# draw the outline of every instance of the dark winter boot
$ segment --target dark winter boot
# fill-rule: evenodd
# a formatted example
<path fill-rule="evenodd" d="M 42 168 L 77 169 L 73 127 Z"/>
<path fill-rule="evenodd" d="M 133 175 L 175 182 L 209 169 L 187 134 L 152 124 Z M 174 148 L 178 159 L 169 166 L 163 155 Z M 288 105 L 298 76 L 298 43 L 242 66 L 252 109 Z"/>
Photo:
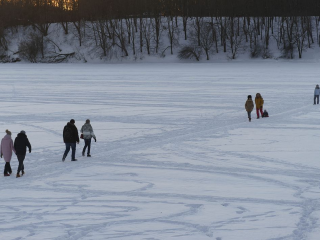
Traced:
<path fill-rule="evenodd" d="M 21 175 L 22 177 L 25 173 L 22 169 L 22 175 Z"/>
<path fill-rule="evenodd" d="M 87 157 L 91 157 L 91 155 L 89 154 L 87 154 Z"/>
<path fill-rule="evenodd" d="M 83 156 L 85 156 L 85 152 L 83 150 L 82 155 Z"/>
<path fill-rule="evenodd" d="M 77 159 L 73 159 L 70 161 L 77 161 Z"/>
<path fill-rule="evenodd" d="M 251 122 L 251 118 L 249 118 L 249 122 Z"/>
<path fill-rule="evenodd" d="M 20 178 L 21 177 L 19 173 L 17 173 L 16 178 Z"/>
<path fill-rule="evenodd" d="M 62 161 L 64 162 L 66 157 L 67 156 L 63 156 Z"/>
<path fill-rule="evenodd" d="M 11 175 L 7 173 L 4 173 L 4 177 L 7 177 Z"/>

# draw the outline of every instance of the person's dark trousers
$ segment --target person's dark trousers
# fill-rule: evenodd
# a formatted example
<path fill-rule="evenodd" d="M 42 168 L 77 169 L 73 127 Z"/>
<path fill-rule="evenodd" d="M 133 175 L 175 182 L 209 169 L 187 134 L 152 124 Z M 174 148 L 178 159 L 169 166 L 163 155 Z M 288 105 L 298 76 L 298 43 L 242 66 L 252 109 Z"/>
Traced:
<path fill-rule="evenodd" d="M 87 155 L 90 155 L 91 141 L 91 139 L 84 139 L 85 143 L 85 145 L 83 149 L 83 153 L 85 153 L 87 146 L 88 148 Z"/>
<path fill-rule="evenodd" d="M 24 171 L 24 164 L 23 164 L 25 157 L 25 155 L 17 155 L 17 156 L 19 163 L 18 169 L 17 173 L 20 173 L 20 171 Z"/>
<path fill-rule="evenodd" d="M 11 174 L 12 172 L 12 171 L 11 167 L 10 162 L 6 162 L 4 170 L 4 174 L 8 173 Z"/>
<path fill-rule="evenodd" d="M 64 158 L 66 158 L 70 150 L 71 147 L 72 151 L 72 160 L 75 159 L 76 145 L 76 143 L 65 143 L 66 147 L 65 153 L 64 154 Z"/>
<path fill-rule="evenodd" d="M 319 95 L 314 95 L 314 104 L 316 104 L 316 98 L 317 100 L 317 104 L 319 104 Z"/>

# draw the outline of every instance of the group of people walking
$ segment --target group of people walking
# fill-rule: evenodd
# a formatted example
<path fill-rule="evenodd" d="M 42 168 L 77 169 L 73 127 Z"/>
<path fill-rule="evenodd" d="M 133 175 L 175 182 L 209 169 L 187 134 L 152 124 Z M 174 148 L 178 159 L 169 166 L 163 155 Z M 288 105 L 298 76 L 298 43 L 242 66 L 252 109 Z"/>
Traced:
<path fill-rule="evenodd" d="M 84 139 L 85 145 L 82 151 L 82 156 L 85 156 L 86 149 L 87 151 L 87 157 L 91 157 L 90 151 L 91 149 L 91 143 L 92 137 L 96 143 L 96 138 L 95 134 L 88 118 L 85 123 L 82 127 L 80 131 L 81 133 L 81 137 L 79 138 L 78 130 L 76 126 L 75 125 L 75 120 L 71 119 L 64 128 L 63 133 L 63 139 L 66 147 L 62 160 L 64 162 L 70 150 L 70 148 L 72 149 L 71 160 L 72 161 L 78 161 L 75 157 L 76 149 L 76 144 L 79 144 L 80 140 L 80 138 Z"/>
<path fill-rule="evenodd" d="M 261 115 L 261 117 L 267 117 L 266 112 L 267 114 L 266 110 L 264 113 L 263 110 L 264 100 L 261 95 L 260 93 L 257 93 L 255 98 L 255 102 L 257 118 L 258 120 L 260 117 L 260 113 Z M 248 117 L 250 123 L 251 121 L 251 112 L 252 112 L 254 108 L 254 105 L 251 94 L 250 96 L 249 94 L 247 100 L 245 104 L 245 108 L 248 114 Z"/>
<path fill-rule="evenodd" d="M 27 137 L 26 132 L 22 130 L 15 139 L 14 144 L 11 137 L 12 133 L 8 130 L 6 130 L 6 134 L 1 143 L 1 159 L 3 156 L 5 163 L 4 172 L 4 176 L 10 176 L 12 173 L 11 165 L 10 164 L 13 152 L 16 154 L 19 164 L 16 176 L 17 178 L 22 176 L 25 174 L 24 169 L 24 161 L 26 154 L 27 148 L 29 149 L 29 153 L 31 153 L 31 145 Z M 64 162 L 71 148 L 72 150 L 71 161 L 77 161 L 75 156 L 76 152 L 76 144 L 80 144 L 80 138 L 84 139 L 85 144 L 82 151 L 82 156 L 85 156 L 87 150 L 87 157 L 91 157 L 90 151 L 91 149 L 91 142 L 92 138 L 97 141 L 92 127 L 88 118 L 85 123 L 80 130 L 81 134 L 79 138 L 79 136 L 77 127 L 75 125 L 75 120 L 71 119 L 64 128 L 63 133 L 63 139 L 66 148 L 62 158 Z M 268 113 L 266 111 L 263 111 L 264 100 L 259 92 L 257 93 L 255 99 L 255 105 L 250 94 L 245 104 L 245 108 L 247 112 L 248 116 L 249 122 L 251 122 L 251 113 L 256 106 L 257 119 L 261 117 L 268 117 Z M 314 91 L 314 105 L 319 103 L 320 88 L 317 84 Z"/>
<path fill-rule="evenodd" d="M 8 130 L 6 130 L 6 134 L 1 141 L 0 151 L 1 153 L 1 158 L 4 158 L 5 163 L 4 172 L 5 177 L 12 175 L 12 169 L 10 164 L 12 157 L 13 153 L 15 153 L 19 162 L 19 164 L 16 176 L 18 178 L 25 174 L 24 167 L 24 162 L 28 148 L 30 154 L 31 152 L 31 145 L 24 130 L 19 133 L 13 143 L 12 137 L 12 133 Z M 75 120 L 71 119 L 64 128 L 63 133 L 63 138 L 66 148 L 62 160 L 64 162 L 71 148 L 72 150 L 71 161 L 78 161 L 75 157 L 76 149 L 76 144 L 79 144 L 80 138 L 84 139 L 85 144 L 82 153 L 84 157 L 87 150 L 87 157 L 91 157 L 90 151 L 91 149 L 91 141 L 92 137 L 96 143 L 96 137 L 94 133 L 89 119 L 87 119 L 85 123 L 80 130 L 81 134 L 79 139 L 78 129 L 75 125 Z"/>
<path fill-rule="evenodd" d="M 266 110 L 264 112 L 263 110 L 264 100 L 259 92 L 258 94 L 257 92 L 255 99 L 256 108 L 257 118 L 258 120 L 260 117 L 260 113 L 261 115 L 261 117 L 268 117 L 268 114 Z M 254 108 L 254 105 L 251 94 L 250 96 L 249 94 L 247 100 L 245 104 L 245 108 L 248 114 L 248 117 L 250 123 L 251 121 L 251 112 L 252 112 Z M 314 105 L 319 104 L 320 88 L 318 84 L 317 84 L 314 91 Z"/>

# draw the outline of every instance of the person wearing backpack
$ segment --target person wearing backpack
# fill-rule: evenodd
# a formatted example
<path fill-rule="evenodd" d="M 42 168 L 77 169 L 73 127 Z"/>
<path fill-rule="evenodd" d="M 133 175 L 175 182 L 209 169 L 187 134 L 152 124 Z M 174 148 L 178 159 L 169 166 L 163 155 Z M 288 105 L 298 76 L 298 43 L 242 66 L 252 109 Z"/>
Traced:
<path fill-rule="evenodd" d="M 27 147 L 29 149 L 29 153 L 31 153 L 31 145 L 27 137 L 26 132 L 22 130 L 17 136 L 15 139 L 14 144 L 14 148 L 16 152 L 17 158 L 18 158 L 19 164 L 16 177 L 19 178 L 20 176 L 20 171 L 22 172 L 22 176 L 25 174 L 24 169 L 24 163 L 23 163 L 26 156 L 26 151 Z"/>
<path fill-rule="evenodd" d="M 11 132 L 8 130 L 6 130 L 6 134 L 4 138 L 2 139 L 1 144 L 1 158 L 3 157 L 5 162 L 6 162 L 4 170 L 4 176 L 6 177 L 11 175 L 12 173 L 12 171 L 10 163 L 12 156 L 12 152 L 16 153 L 16 152 L 13 145 L 13 141 L 11 137 Z"/>
<path fill-rule="evenodd" d="M 76 126 L 75 125 L 75 120 L 73 119 L 71 119 L 64 128 L 63 133 L 63 138 L 66 148 L 66 149 L 63 156 L 62 161 L 66 161 L 65 160 L 70 150 L 71 147 L 72 151 L 71 161 L 77 161 L 76 157 L 75 159 L 76 147 L 76 143 L 79 144 L 79 139 L 78 130 Z"/>
<path fill-rule="evenodd" d="M 251 122 L 251 112 L 252 112 L 254 108 L 254 104 L 252 100 L 252 96 L 250 95 L 248 95 L 248 98 L 245 104 L 245 108 L 248 114 L 249 122 Z"/>
<path fill-rule="evenodd" d="M 260 118 L 259 113 L 260 111 L 262 117 L 263 115 L 263 107 L 264 101 L 260 93 L 257 93 L 256 96 L 255 101 L 256 107 L 257 119 L 259 119 Z"/>
<path fill-rule="evenodd" d="M 317 99 L 317 104 L 319 104 L 319 100 L 320 90 L 319 85 L 316 85 L 314 92 L 314 105 L 316 105 L 316 101 Z"/>
<path fill-rule="evenodd" d="M 82 127 L 80 131 L 82 134 L 83 140 L 84 138 L 85 145 L 82 152 L 82 156 L 85 156 L 85 152 L 88 147 L 87 153 L 87 157 L 91 157 L 90 153 L 91 145 L 91 140 L 93 137 L 96 143 L 96 137 L 93 131 L 93 129 L 90 123 L 90 121 L 91 120 L 87 119 L 85 124 Z"/>

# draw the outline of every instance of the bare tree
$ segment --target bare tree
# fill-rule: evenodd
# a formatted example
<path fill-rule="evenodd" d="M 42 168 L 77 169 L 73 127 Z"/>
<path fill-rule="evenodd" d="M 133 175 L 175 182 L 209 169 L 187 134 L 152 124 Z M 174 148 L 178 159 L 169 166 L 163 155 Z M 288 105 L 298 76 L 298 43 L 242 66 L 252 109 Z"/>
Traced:
<path fill-rule="evenodd" d="M 173 54 L 173 47 L 179 44 L 179 29 L 174 23 L 173 19 L 171 17 L 167 17 L 167 24 L 166 29 L 168 33 L 168 36 L 170 43 L 171 54 Z"/>
<path fill-rule="evenodd" d="M 125 34 L 125 30 L 123 20 L 111 20 L 110 19 L 109 24 L 113 32 L 116 39 L 113 41 L 113 45 L 118 46 L 124 54 L 125 56 L 129 56 L 127 49 L 127 39 Z"/>
<path fill-rule="evenodd" d="M 153 29 L 154 31 L 153 24 L 153 20 L 150 18 L 146 18 L 142 20 L 142 29 L 143 37 L 145 44 L 148 55 L 150 55 L 151 40 L 154 38 L 154 34 Z"/>
<path fill-rule="evenodd" d="M 111 37 L 108 33 L 106 28 L 107 22 L 104 20 L 100 20 L 98 21 L 92 22 L 92 25 L 93 31 L 97 39 L 97 46 L 101 48 L 103 52 L 103 56 L 105 56 L 106 57 L 112 45 L 111 41 Z"/>
<path fill-rule="evenodd" d="M 207 58 L 207 60 L 210 60 L 209 53 L 214 44 L 213 31 L 212 27 L 210 26 L 210 22 L 206 22 L 208 23 L 202 23 L 201 27 L 200 36 L 200 44 L 204 51 L 205 51 Z"/>
<path fill-rule="evenodd" d="M 228 21 L 227 30 L 228 28 L 228 39 L 229 47 L 231 51 L 231 58 L 234 59 L 235 59 L 239 51 L 239 50 L 242 46 L 243 34 L 238 31 L 240 27 L 240 25 L 236 23 L 238 19 L 231 17 Z"/>
<path fill-rule="evenodd" d="M 295 44 L 297 47 L 299 58 L 302 58 L 302 53 L 303 51 L 306 47 L 305 40 L 307 36 L 308 32 L 306 23 L 304 21 L 303 17 L 295 17 L 293 18 L 294 32 L 293 36 Z"/>

